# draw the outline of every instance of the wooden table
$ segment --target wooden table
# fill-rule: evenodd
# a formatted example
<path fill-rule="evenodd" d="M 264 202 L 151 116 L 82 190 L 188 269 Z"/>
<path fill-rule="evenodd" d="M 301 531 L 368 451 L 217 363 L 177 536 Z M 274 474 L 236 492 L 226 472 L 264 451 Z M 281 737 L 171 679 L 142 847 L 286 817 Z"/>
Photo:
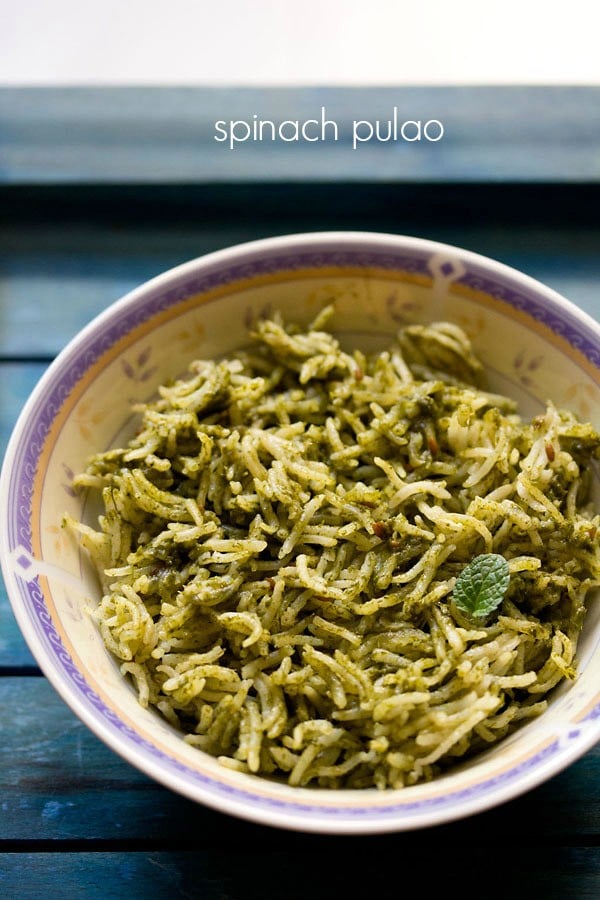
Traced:
<path fill-rule="evenodd" d="M 490 255 L 548 283 L 595 317 L 600 317 L 600 160 L 599 91 L 595 89 L 347 90 L 246 92 L 144 89 L 6 90 L 0 92 L 0 445 L 2 453 L 24 401 L 54 356 L 85 323 L 129 289 L 162 270 L 197 255 L 238 242 L 281 233 L 335 229 L 379 230 L 438 239 Z M 414 832 L 346 837 L 278 831 L 216 813 L 160 787 L 105 747 L 71 712 L 42 675 L 17 628 L 4 587 L 0 588 L 0 894 L 6 898 L 198 897 L 210 900 L 253 900 L 257 898 L 398 898 L 408 891 L 430 898 L 450 893 L 481 897 L 600 898 L 600 745 L 550 781 L 503 806 L 454 823 Z M 274 116 L 293 108 L 306 112 L 324 102 L 346 120 L 369 109 L 386 110 L 392 102 L 447 120 L 445 148 L 367 148 L 361 156 L 347 146 L 307 151 L 278 147 L 229 151 L 213 146 L 209 123 L 226 115 L 260 108 Z"/>

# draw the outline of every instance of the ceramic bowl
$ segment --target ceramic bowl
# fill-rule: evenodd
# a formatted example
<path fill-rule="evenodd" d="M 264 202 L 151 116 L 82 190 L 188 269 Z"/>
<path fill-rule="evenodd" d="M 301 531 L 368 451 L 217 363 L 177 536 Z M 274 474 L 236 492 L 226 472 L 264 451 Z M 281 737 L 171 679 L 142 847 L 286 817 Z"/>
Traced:
<path fill-rule="evenodd" d="M 3 572 L 16 619 L 40 667 L 59 694 L 87 726 L 112 749 L 162 785 L 211 808 L 258 823 L 300 831 L 345 834 L 402 831 L 452 821 L 503 803 L 533 788 L 573 763 L 600 739 L 600 604 L 591 605 L 580 644 L 578 680 L 557 690 L 546 712 L 485 754 L 431 782 L 395 790 L 325 790 L 292 787 L 222 767 L 216 759 L 186 744 L 175 730 L 153 712 L 142 708 L 110 657 L 85 606 L 100 593 L 93 572 L 72 538 L 60 528 L 64 512 L 84 518 L 83 499 L 72 491 L 70 480 L 92 453 L 116 444 L 130 427 L 132 402 L 150 399 L 158 384 L 182 372 L 193 357 L 224 354 L 246 342 L 249 321 L 278 307 L 286 318 L 307 323 L 326 302 L 336 300 L 335 327 L 349 343 L 386 341 L 404 323 L 447 319 L 462 325 L 486 365 L 493 388 L 513 396 L 526 414 L 540 410 L 547 397 L 600 427 L 600 325 L 545 285 L 500 263 L 462 249 L 408 236 L 344 232 L 284 236 L 243 244 L 195 259 L 152 279 L 106 309 L 70 342 L 47 370 L 22 411 L 7 450 L 1 478 L 0 540 Z"/>

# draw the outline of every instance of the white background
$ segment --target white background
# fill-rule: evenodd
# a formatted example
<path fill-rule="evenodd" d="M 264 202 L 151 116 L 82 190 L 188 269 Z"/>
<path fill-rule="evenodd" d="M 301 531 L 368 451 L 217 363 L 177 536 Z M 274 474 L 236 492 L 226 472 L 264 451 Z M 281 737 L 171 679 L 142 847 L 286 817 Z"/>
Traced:
<path fill-rule="evenodd" d="M 570 0 L 561 4 L 548 0 L 304 0 L 41 0 L 0 0 L 0 85 L 144 84 L 273 85 L 528 84 L 600 84 L 599 30 L 596 19 L 597 0 Z"/>

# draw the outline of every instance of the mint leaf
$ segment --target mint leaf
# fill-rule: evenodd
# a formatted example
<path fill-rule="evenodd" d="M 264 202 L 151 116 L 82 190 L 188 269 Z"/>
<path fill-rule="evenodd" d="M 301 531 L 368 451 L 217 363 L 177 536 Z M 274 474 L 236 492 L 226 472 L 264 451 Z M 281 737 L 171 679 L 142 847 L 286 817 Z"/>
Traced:
<path fill-rule="evenodd" d="M 461 612 L 472 619 L 483 620 L 499 606 L 508 587 L 510 576 L 508 564 L 504 557 L 498 554 L 490 553 L 477 556 L 464 568 L 458 577 L 454 587 L 453 596 L 454 605 Z"/>

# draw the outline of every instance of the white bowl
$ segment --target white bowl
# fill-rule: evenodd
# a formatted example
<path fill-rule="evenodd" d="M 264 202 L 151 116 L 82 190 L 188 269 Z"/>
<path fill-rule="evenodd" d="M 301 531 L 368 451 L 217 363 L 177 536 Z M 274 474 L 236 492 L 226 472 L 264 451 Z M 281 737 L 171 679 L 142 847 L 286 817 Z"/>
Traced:
<path fill-rule="evenodd" d="M 183 371 L 193 357 L 224 354 L 245 342 L 247 323 L 254 315 L 278 308 L 289 319 L 307 323 L 327 301 L 335 300 L 339 328 L 349 341 L 375 341 L 394 334 L 401 323 L 448 319 L 464 327 L 487 367 L 493 389 L 512 395 L 527 415 L 541 409 L 547 397 L 600 427 L 600 326 L 551 289 L 502 264 L 458 248 L 411 237 L 371 233 L 306 233 L 252 242 L 201 257 L 158 276 L 109 307 L 72 340 L 45 373 L 22 411 L 5 456 L 0 485 L 0 533 L 3 574 L 17 621 L 39 665 L 62 698 L 99 738 L 139 769 L 171 789 L 208 806 L 251 821 L 301 831 L 332 833 L 370 833 L 409 830 L 451 821 L 497 805 L 528 791 L 574 762 L 600 739 L 600 605 L 591 606 L 579 647 L 579 677 L 557 691 L 547 711 L 483 755 L 430 782 L 396 790 L 325 790 L 292 787 L 222 767 L 215 758 L 187 745 L 167 722 L 140 706 L 133 691 L 120 674 L 84 606 L 100 592 L 92 569 L 71 538 L 60 529 L 63 513 L 84 517 L 83 500 L 70 489 L 71 474 L 81 471 L 89 454 L 113 445 L 127 432 L 131 402 L 149 400 L 158 384 Z"/>

